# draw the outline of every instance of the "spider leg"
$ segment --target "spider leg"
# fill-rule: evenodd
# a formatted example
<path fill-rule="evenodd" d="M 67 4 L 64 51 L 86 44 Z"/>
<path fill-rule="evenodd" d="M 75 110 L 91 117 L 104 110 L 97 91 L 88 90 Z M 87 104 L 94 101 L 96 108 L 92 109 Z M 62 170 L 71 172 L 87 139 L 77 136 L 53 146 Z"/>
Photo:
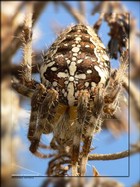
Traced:
<path fill-rule="evenodd" d="M 90 148 L 92 140 L 92 136 L 88 135 L 90 136 L 85 137 L 83 141 L 82 156 L 80 167 L 80 176 L 84 176 L 86 171 L 86 166 L 88 159 L 88 155 L 90 151 Z"/>
<path fill-rule="evenodd" d="M 53 149 L 57 149 L 58 147 L 58 145 L 57 145 L 54 137 L 53 137 L 50 143 L 50 147 Z"/>
<path fill-rule="evenodd" d="M 31 99 L 31 111 L 30 120 L 28 132 L 28 136 L 27 134 L 29 140 L 32 141 L 36 128 L 37 122 L 38 112 L 41 100 L 42 100 L 42 93 L 45 93 L 46 92 L 46 88 L 41 84 L 39 84 L 39 85 L 35 91 Z"/>
<path fill-rule="evenodd" d="M 31 111 L 30 120 L 28 132 L 28 136 L 27 134 L 29 140 L 32 142 L 36 129 L 38 117 L 38 112 L 40 105 L 41 102 L 43 98 L 42 95 L 46 93 L 46 88 L 41 84 L 39 84 L 33 94 L 31 100 Z M 41 143 L 40 147 L 45 148 L 46 148 L 46 146 L 42 144 Z"/>
<path fill-rule="evenodd" d="M 107 87 L 105 91 L 104 99 L 104 103 L 103 112 L 111 116 L 114 114 L 118 106 L 118 100 L 121 90 L 121 86 L 119 82 L 114 79 L 115 80 L 110 80 Z"/>
<path fill-rule="evenodd" d="M 38 125 L 34 133 L 31 143 L 30 147 L 30 151 L 37 156 L 41 158 L 48 158 L 48 155 L 43 154 L 37 151 L 42 133 L 48 134 L 48 133 L 52 132 L 53 128 L 52 129 L 51 121 L 53 117 L 54 113 L 55 114 L 54 110 L 57 102 L 58 97 L 58 93 L 53 89 L 49 89 L 51 90 L 47 90 L 47 93 L 43 102 L 40 106 L 39 113 L 38 121 Z M 52 157 L 54 155 L 53 153 Z M 50 158 L 50 155 L 49 156 Z"/>
<path fill-rule="evenodd" d="M 12 88 L 22 95 L 30 98 L 33 96 L 34 92 L 34 90 L 27 87 L 19 83 L 12 83 Z"/>
<path fill-rule="evenodd" d="M 78 101 L 77 114 L 77 120 L 75 126 L 76 124 L 76 128 L 74 137 L 73 141 L 72 158 L 72 176 L 77 176 L 78 174 L 78 169 L 77 171 L 78 163 L 79 156 L 80 150 L 80 144 L 82 137 L 83 128 L 86 118 L 86 114 L 87 114 L 89 98 L 89 94 L 86 90 L 82 90 L 79 95 Z"/>
<path fill-rule="evenodd" d="M 71 124 L 73 123 L 71 119 L 70 121 L 70 115 L 74 117 L 72 113 L 74 111 L 70 109 L 70 107 L 65 106 L 61 106 L 56 109 L 60 112 L 61 109 L 61 116 L 57 115 L 59 116 L 57 122 L 55 124 L 53 131 L 54 137 L 51 143 L 51 145 L 55 150 L 56 148 L 58 152 L 62 154 L 63 153 L 71 154 L 72 145 L 73 141 L 73 135 L 75 131 L 75 126 Z M 67 133 L 68 132 L 70 133 Z"/>
<path fill-rule="evenodd" d="M 64 164 L 68 164 L 70 163 L 70 159 L 68 155 L 62 154 L 58 154 L 60 155 L 56 155 L 55 158 L 54 158 L 49 162 L 49 166 L 46 172 L 47 175 L 50 176 L 65 176 L 67 172 L 70 168 L 72 166 L 68 165 L 67 169 L 65 169 L 61 166 Z"/>
<path fill-rule="evenodd" d="M 82 151 L 82 155 L 80 169 L 80 176 L 84 176 L 86 171 L 86 167 L 88 159 L 88 155 L 90 151 L 91 144 L 93 135 L 93 133 L 95 133 L 100 130 L 100 118 L 102 114 L 103 101 L 102 94 L 99 87 L 98 92 L 94 98 L 94 103 L 87 115 L 86 122 L 84 130 L 84 134 Z"/>
<path fill-rule="evenodd" d="M 86 164 L 88 160 L 88 154 L 90 150 L 90 147 L 92 139 L 93 134 L 97 132 L 101 129 L 101 120 L 100 120 L 104 112 L 105 113 L 109 115 L 113 115 L 115 112 L 117 108 L 118 104 L 118 99 L 121 88 L 122 81 L 120 77 L 121 71 L 123 70 L 119 69 L 121 70 L 118 70 L 114 79 L 110 79 L 106 88 L 103 88 L 102 85 L 98 85 L 98 86 L 96 89 L 96 93 L 95 95 L 92 110 L 91 108 L 92 115 L 87 125 L 86 130 L 84 137 L 82 154 L 81 165 L 81 170 L 80 175 L 83 176 L 84 176 L 86 169 Z M 123 68 L 125 69 L 125 65 Z"/>
<path fill-rule="evenodd" d="M 32 97 L 37 86 L 38 85 L 40 84 L 36 81 L 35 80 L 29 81 L 27 85 L 22 84 L 19 82 L 16 81 L 18 80 L 12 80 L 11 84 L 13 89 L 15 90 L 20 94 L 26 97 L 32 98 L 30 97 Z"/>
<path fill-rule="evenodd" d="M 121 58 L 123 61 L 120 66 L 119 69 L 111 73 L 111 77 L 106 88 L 104 98 L 104 107 L 103 109 L 104 113 L 111 115 L 113 115 L 115 113 L 118 106 L 118 103 L 119 99 L 118 99 L 122 89 L 122 86 L 124 78 L 126 75 L 128 66 L 126 62 L 127 62 L 128 59 L 127 58 L 128 55 L 124 55 L 126 54 L 124 53 Z"/>

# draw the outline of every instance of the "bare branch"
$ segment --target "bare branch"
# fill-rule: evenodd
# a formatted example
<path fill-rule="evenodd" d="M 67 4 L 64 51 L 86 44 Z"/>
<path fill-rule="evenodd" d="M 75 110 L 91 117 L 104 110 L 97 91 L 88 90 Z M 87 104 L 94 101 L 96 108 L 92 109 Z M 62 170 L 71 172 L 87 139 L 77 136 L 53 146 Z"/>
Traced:
<path fill-rule="evenodd" d="M 79 12 L 80 10 L 81 15 L 86 16 L 86 5 L 85 1 L 80 1 L 78 2 L 79 8 Z"/>
<path fill-rule="evenodd" d="M 100 175 L 98 171 L 95 167 L 94 165 L 93 170 L 93 176 L 96 176 L 94 177 L 99 176 L 100 176 Z"/>
<path fill-rule="evenodd" d="M 73 16 L 76 21 L 80 23 L 85 24 L 87 23 L 87 21 L 85 17 L 85 16 L 82 15 L 78 10 L 73 7 L 68 3 L 65 1 L 61 1 L 61 5 L 64 6 L 65 9 Z"/>
<path fill-rule="evenodd" d="M 26 81 L 31 81 L 31 77 L 32 71 L 31 73 L 32 61 L 32 17 L 33 5 L 31 4 L 27 4 L 27 11 L 25 20 L 25 24 L 23 28 L 22 35 L 23 47 L 24 55 L 23 53 L 24 61 L 22 64 L 23 72 L 22 70 L 23 83 L 25 84 Z"/>
<path fill-rule="evenodd" d="M 114 160 L 124 158 L 134 154 L 140 152 L 140 146 L 136 144 L 135 146 L 133 145 L 131 150 L 129 151 L 127 150 L 122 152 L 110 154 L 91 154 L 88 156 L 88 160 Z"/>
<path fill-rule="evenodd" d="M 129 151 L 127 150 L 128 151 L 118 152 L 120 153 L 108 154 L 91 154 L 88 156 L 88 160 L 112 160 L 124 158 L 129 156 Z"/>
<path fill-rule="evenodd" d="M 12 16 L 7 16 L 3 14 L 2 15 L 2 49 L 1 47 L 2 54 L 9 45 L 10 44 L 11 44 L 13 34 L 17 32 L 15 31 L 18 30 L 18 26 L 19 28 L 22 24 L 22 19 L 20 23 L 16 20 L 19 20 L 17 19 L 21 14 L 21 10 L 25 4 L 25 2 L 19 2 L 18 4 L 14 4 L 14 10 L 15 8 L 14 15 Z M 13 29 L 8 29 L 11 28 Z M 9 37 L 6 36 L 8 35 Z"/>
<path fill-rule="evenodd" d="M 104 18 L 104 13 L 101 13 L 98 20 L 97 21 L 94 25 L 93 27 L 96 32 L 98 32 L 99 29 L 101 25 Z"/>
<path fill-rule="evenodd" d="M 98 12 L 99 13 L 103 12 L 106 13 L 110 13 L 114 12 L 115 13 L 120 13 L 121 15 L 121 13 L 126 11 L 124 6 L 123 6 L 121 2 L 117 2 L 116 0 L 116 2 L 110 1 L 104 1 L 102 2 L 96 3 L 92 11 L 92 13 L 93 15 Z"/>
<path fill-rule="evenodd" d="M 139 99 L 140 93 L 138 89 L 130 79 L 129 82 L 127 77 L 124 77 L 123 80 L 123 86 L 126 90 L 130 96 L 131 109 L 131 113 L 132 112 L 135 119 L 138 123 L 139 125 L 139 129 L 140 127 L 139 121 L 140 119 L 140 114 L 139 116 L 140 112 L 140 104 Z"/>
<path fill-rule="evenodd" d="M 3 62 L 5 66 L 7 62 L 8 63 L 10 59 L 16 52 L 21 45 L 21 40 L 19 39 L 15 39 L 15 37 L 14 37 L 12 41 L 11 40 L 12 46 L 13 47 L 9 47 L 9 46 L 3 51 L 2 60 L 2 64 Z M 33 9 L 33 14 L 35 13 L 35 15 L 33 15 L 33 26 L 34 25 L 42 11 L 44 9 L 47 2 L 42 2 L 42 1 L 40 2 L 36 2 Z M 20 34 L 23 29 L 24 23 L 23 25 L 19 25 L 14 33 L 15 34 L 13 35 L 17 37 L 19 37 Z"/>

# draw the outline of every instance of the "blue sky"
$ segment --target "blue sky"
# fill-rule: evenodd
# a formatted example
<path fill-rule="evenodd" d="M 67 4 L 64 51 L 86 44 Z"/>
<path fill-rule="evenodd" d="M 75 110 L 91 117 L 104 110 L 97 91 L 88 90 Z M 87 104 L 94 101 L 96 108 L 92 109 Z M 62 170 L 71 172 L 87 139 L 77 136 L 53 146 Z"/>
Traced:
<path fill-rule="evenodd" d="M 26 137 L 29 118 L 30 106 L 30 102 L 28 99 L 23 106 L 23 108 L 27 113 L 26 117 L 20 119 L 20 125 L 19 134 L 24 144 L 24 148 L 23 151 L 20 151 L 18 156 L 19 160 L 16 164 L 17 169 L 19 169 L 18 174 L 27 175 L 44 175 L 45 171 L 46 171 L 47 167 L 48 160 L 42 160 L 33 156 L 28 149 L 29 145 L 30 145 Z M 137 167 L 139 161 L 137 155 L 131 157 L 130 162 L 128 162 L 128 158 L 126 158 L 114 161 L 103 161 L 89 162 L 89 165 L 87 167 L 87 174 L 90 174 L 92 170 L 92 164 L 97 167 L 101 175 L 112 176 L 125 176 L 129 175 L 129 166 L 130 168 L 130 177 L 116 177 L 118 181 L 125 183 L 126 187 L 131 187 L 133 183 L 139 181 L 139 172 Z M 67 11 L 60 6 L 56 14 L 54 7 L 51 3 L 45 9 L 35 26 L 35 27 L 40 28 L 41 32 L 41 36 L 39 40 L 35 42 L 33 48 L 41 50 L 46 48 L 46 45 L 50 45 L 54 41 L 56 37 L 48 25 L 52 25 L 52 21 L 56 21 L 64 27 L 68 26 L 72 23 L 75 23 L 75 20 L 71 17 Z M 111 138 L 109 133 L 105 131 L 100 132 L 102 133 L 95 137 L 94 144 L 96 148 L 96 153 L 110 153 L 119 152 L 128 149 L 128 134 L 124 134 L 119 138 L 113 141 Z M 140 2 L 122 2 L 132 14 L 138 19 L 140 15 Z M 39 178 L 29 179 L 25 179 L 21 178 L 23 179 L 19 179 L 23 187 L 28 187 L 32 186 L 37 187 L 42 183 L 43 179 Z M 102 27 L 99 34 L 104 44 L 107 45 L 108 35 L 107 37 L 108 29 L 106 22 Z M 92 16 L 90 14 L 92 6 L 91 2 L 87 2 L 87 16 L 89 24 L 94 23 L 98 15 Z M 135 143 L 135 141 L 138 137 L 138 132 L 134 129 L 132 133 L 130 138 L 131 142 Z M 13 59 L 15 63 L 20 61 L 21 56 L 21 52 L 20 50 Z M 50 136 L 43 136 L 43 141 L 47 143 Z M 77 3 L 71 1 L 70 3 L 77 7 Z M 137 22 L 137 25 L 140 29 L 140 22 Z M 135 122 L 132 120 L 129 121 L 133 124 Z M 130 166 L 127 164 L 130 163 Z"/>

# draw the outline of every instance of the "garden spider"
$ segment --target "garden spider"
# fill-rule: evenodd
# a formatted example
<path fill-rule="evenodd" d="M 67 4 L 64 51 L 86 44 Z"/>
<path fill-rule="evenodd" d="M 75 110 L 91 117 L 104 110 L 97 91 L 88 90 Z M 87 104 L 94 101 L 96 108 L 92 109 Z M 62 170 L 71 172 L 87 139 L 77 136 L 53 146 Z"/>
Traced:
<path fill-rule="evenodd" d="M 31 96 L 31 113 L 28 134 L 28 138 L 31 142 L 30 151 L 37 156 L 41 158 L 46 158 L 53 155 L 46 155 L 39 152 L 38 147 L 45 147 L 45 145 L 40 144 L 41 134 L 46 134 L 53 133 L 53 137 L 50 145 L 52 149 L 57 149 L 59 154 L 66 154 L 71 157 L 72 172 L 72 176 L 84 176 L 86 171 L 86 165 L 91 145 L 92 138 L 94 134 L 100 131 L 102 119 L 105 114 L 112 115 L 117 109 L 119 93 L 121 89 L 121 83 L 120 74 L 125 72 L 125 66 L 122 65 L 112 80 L 109 58 L 105 48 L 95 31 L 89 26 L 79 24 L 68 27 L 65 31 L 64 30 L 52 45 L 43 57 L 44 62 L 42 64 L 39 70 L 41 79 L 41 84 L 33 80 L 29 81 L 27 77 L 24 78 L 26 82 L 26 87 L 16 83 L 14 86 L 21 94 Z M 80 164 L 80 170 L 78 170 L 78 164 Z"/>

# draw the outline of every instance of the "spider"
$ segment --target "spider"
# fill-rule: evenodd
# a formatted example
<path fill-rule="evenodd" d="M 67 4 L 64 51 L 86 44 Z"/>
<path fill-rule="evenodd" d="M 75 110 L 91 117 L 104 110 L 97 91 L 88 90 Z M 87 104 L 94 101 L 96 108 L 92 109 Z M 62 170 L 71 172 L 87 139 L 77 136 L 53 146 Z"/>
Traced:
<path fill-rule="evenodd" d="M 88 155 L 90 151 L 92 139 L 95 133 L 100 132 L 102 120 L 104 114 L 112 115 L 116 110 L 118 103 L 118 97 L 121 87 L 118 76 L 120 69 L 116 75 L 113 82 L 112 80 L 109 56 L 101 40 L 92 27 L 82 24 L 78 24 L 69 27 L 63 31 L 49 49 L 46 54 L 43 55 L 43 62 L 39 70 L 41 81 L 41 83 L 37 83 L 34 79 L 30 81 L 26 78 L 28 84 L 25 86 L 14 83 L 16 88 L 21 94 L 31 96 L 31 111 L 28 134 L 28 139 L 30 140 L 31 144 L 29 149 L 32 153 L 41 158 L 46 158 L 54 155 L 46 155 L 38 151 L 38 147 L 44 147 L 46 146 L 40 143 L 41 135 L 46 134 L 53 133 L 53 137 L 50 145 L 52 149 L 58 150 L 59 154 L 68 154 L 71 158 L 72 172 L 72 176 L 84 176 L 86 172 L 86 164 L 88 160 Z M 78 168 L 80 163 L 80 171 Z"/>

